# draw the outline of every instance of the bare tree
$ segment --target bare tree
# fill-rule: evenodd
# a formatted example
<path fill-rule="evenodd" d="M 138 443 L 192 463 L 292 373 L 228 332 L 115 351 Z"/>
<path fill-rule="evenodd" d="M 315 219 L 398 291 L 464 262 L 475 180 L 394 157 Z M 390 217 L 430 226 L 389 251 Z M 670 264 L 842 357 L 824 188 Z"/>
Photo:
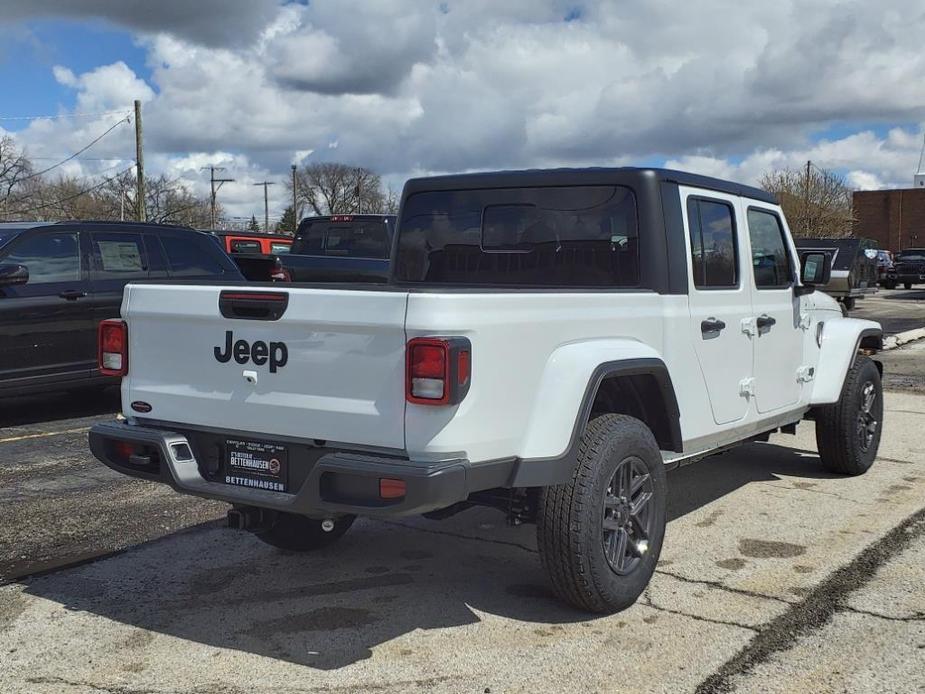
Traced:
<path fill-rule="evenodd" d="M 13 138 L 8 135 L 3 135 L 0 139 L 0 220 L 16 210 L 28 197 L 26 188 L 34 187 L 26 185 L 35 180 L 32 176 L 32 165 L 22 149 L 18 147 Z"/>
<path fill-rule="evenodd" d="M 852 192 L 843 177 L 833 171 L 819 168 L 809 163 L 805 169 L 785 169 L 768 172 L 760 179 L 759 186 L 776 195 L 795 235 L 807 237 L 838 238 L 852 236 L 854 223 Z"/>
<path fill-rule="evenodd" d="M 315 215 L 379 213 L 384 211 L 389 201 L 383 190 L 380 176 L 367 168 L 351 166 L 334 162 L 324 162 L 305 165 L 298 169 L 296 175 L 299 202 L 309 206 Z"/>

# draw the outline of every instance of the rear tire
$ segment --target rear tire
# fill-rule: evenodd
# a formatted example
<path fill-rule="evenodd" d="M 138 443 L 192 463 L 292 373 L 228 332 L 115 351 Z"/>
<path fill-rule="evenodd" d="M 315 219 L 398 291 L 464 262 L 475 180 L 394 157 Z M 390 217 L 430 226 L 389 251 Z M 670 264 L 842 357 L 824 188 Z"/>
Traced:
<path fill-rule="evenodd" d="M 903 283 L 903 287 L 907 290 L 912 289 L 912 285 L 913 286 L 911 282 L 907 282 Z"/>
<path fill-rule="evenodd" d="M 665 469 L 658 446 L 651 432 L 643 422 L 629 416 L 609 414 L 592 419 L 579 444 L 578 461 L 570 482 L 544 489 L 537 518 L 537 535 L 540 558 L 557 596 L 579 609 L 600 613 L 613 613 L 631 606 L 649 583 L 661 550 L 666 525 L 667 483 Z"/>
<path fill-rule="evenodd" d="M 280 512 L 270 527 L 255 534 L 259 539 L 268 544 L 281 549 L 300 552 L 316 550 L 329 546 L 342 537 L 352 525 L 356 517 L 352 515 L 340 516 L 334 520 L 334 528 L 327 533 L 322 527 L 323 521 L 295 514 Z"/>
<path fill-rule="evenodd" d="M 860 475 L 868 470 L 875 459 L 881 435 L 883 415 L 883 395 L 879 371 L 873 361 L 867 357 L 859 355 L 847 373 L 838 403 L 819 407 L 816 416 L 816 435 L 818 449 L 823 465 L 832 472 L 849 475 Z"/>
<path fill-rule="evenodd" d="M 843 299 L 843 305 L 846 311 L 852 310 L 856 306 L 856 301 L 854 297 L 847 297 Z"/>

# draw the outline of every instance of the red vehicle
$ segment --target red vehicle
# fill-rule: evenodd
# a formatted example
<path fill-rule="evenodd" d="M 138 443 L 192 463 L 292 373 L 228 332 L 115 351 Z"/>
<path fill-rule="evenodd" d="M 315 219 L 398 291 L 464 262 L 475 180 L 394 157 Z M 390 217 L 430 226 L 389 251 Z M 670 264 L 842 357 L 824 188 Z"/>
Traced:
<path fill-rule="evenodd" d="M 220 230 L 211 232 L 221 240 L 225 251 L 230 254 L 254 254 L 273 255 L 288 254 L 293 241 L 293 237 L 280 234 L 270 234 L 251 232 L 225 231 Z"/>

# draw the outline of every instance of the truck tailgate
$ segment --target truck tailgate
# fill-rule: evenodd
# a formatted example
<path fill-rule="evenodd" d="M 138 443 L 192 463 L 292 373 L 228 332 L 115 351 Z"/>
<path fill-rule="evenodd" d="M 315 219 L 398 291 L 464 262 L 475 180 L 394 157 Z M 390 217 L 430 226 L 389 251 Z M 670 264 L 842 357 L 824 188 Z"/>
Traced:
<path fill-rule="evenodd" d="M 267 289 L 189 285 L 129 285 L 122 308 L 129 332 L 129 368 L 122 385 L 125 415 L 134 415 L 128 404 L 140 401 L 152 407 L 145 417 L 160 421 L 223 429 L 256 436 L 279 435 L 397 449 L 403 449 L 405 321 L 407 294 L 402 292 L 303 288 Z M 224 317 L 219 309 L 221 291 L 237 294 L 252 292 L 289 295 L 285 311 L 276 321 Z"/>

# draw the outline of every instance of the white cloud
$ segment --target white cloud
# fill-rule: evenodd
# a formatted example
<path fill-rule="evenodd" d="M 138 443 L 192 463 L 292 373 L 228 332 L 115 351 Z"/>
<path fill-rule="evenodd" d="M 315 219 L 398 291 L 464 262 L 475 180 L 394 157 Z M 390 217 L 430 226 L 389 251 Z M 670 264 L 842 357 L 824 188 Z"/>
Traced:
<path fill-rule="evenodd" d="M 75 91 L 78 110 L 107 110 L 143 98 L 149 169 L 164 166 L 201 186 L 206 177 L 193 166 L 230 156 L 241 186 L 226 185 L 221 194 L 238 213 L 260 212 L 261 195 L 245 185 L 268 177 L 285 178 L 290 162 L 336 160 L 372 166 L 394 183 L 409 174 L 475 169 L 570 165 L 612 165 L 666 160 L 673 166 L 754 183 L 769 168 L 803 165 L 807 159 L 840 170 L 859 188 L 910 183 L 919 152 L 925 105 L 925 53 L 920 48 L 925 9 L 902 0 L 862 1 L 787 0 L 750 5 L 728 0 L 681 4 L 668 0 L 629 3 L 549 0 L 446 0 L 441 3 L 412 0 L 314 0 L 307 5 L 223 5 L 222 21 L 249 29 L 238 37 L 207 32 L 200 19 L 207 9 L 191 2 L 183 15 L 173 1 L 163 17 L 124 10 L 112 19 L 142 32 L 152 77 L 147 85 L 120 62 L 77 75 L 67 65 L 54 68 L 57 81 Z M 71 152 L 109 122 L 40 121 L 19 135 L 31 148 Z M 133 158 L 129 132 L 106 140 L 107 153 Z M 109 4 L 103 0 L 77 4 L 87 13 Z M 283 205 L 282 185 L 270 190 Z M 839 133 L 816 142 L 818 132 Z"/>

